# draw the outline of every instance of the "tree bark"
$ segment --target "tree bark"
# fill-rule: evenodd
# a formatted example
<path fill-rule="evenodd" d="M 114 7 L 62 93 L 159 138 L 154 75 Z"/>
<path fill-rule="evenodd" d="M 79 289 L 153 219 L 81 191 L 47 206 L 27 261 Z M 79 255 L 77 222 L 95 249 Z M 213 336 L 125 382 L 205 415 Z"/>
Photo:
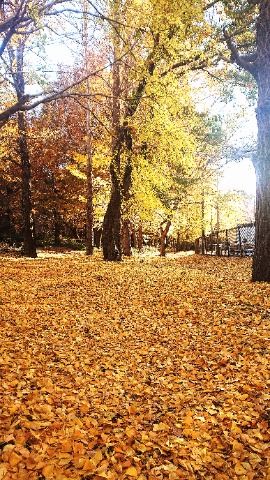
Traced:
<path fill-rule="evenodd" d="M 101 245 L 102 229 L 103 228 L 99 228 L 95 227 L 93 230 L 93 234 L 94 246 L 99 249 Z"/>
<path fill-rule="evenodd" d="M 139 252 L 141 252 L 143 248 L 143 233 L 142 224 L 140 221 L 139 225 L 138 234 L 138 248 Z"/>
<path fill-rule="evenodd" d="M 54 210 L 54 245 L 56 246 L 60 246 L 61 244 L 60 234 L 61 232 L 61 225 L 59 221 L 59 217 L 57 212 L 58 211 Z"/>
<path fill-rule="evenodd" d="M 255 225 L 255 250 L 253 259 L 252 278 L 253 281 L 263 281 L 270 282 L 270 104 L 268 108 L 259 107 L 257 111 L 258 127 L 258 152 L 257 159 L 254 161 L 256 174 L 256 202 Z M 269 73 L 270 76 L 270 68 Z"/>
<path fill-rule="evenodd" d="M 92 144 L 91 121 L 91 117 L 90 110 L 91 106 L 90 95 L 90 79 L 89 76 L 86 80 L 86 91 L 87 95 L 86 104 L 86 135 L 87 139 L 86 144 L 87 166 L 87 195 L 86 218 L 86 255 L 92 255 L 94 250 L 93 245 L 93 219 L 94 215 L 93 210 L 93 176 L 92 153 Z M 85 69 L 87 74 L 89 73 L 88 50 L 88 21 L 87 16 L 88 12 L 88 8 L 86 0 L 84 0 L 83 3 L 84 14 L 83 17 L 83 38 Z"/>
<path fill-rule="evenodd" d="M 162 227 L 163 223 L 160 227 L 160 256 L 161 256 L 165 257 L 166 251 L 166 241 L 167 235 L 172 221 L 168 220 L 164 229 Z"/>
<path fill-rule="evenodd" d="M 37 256 L 36 247 L 35 231 L 34 218 L 32 209 L 31 190 L 31 173 L 30 160 L 27 139 L 27 127 L 24 112 L 20 111 L 17 113 L 18 135 L 18 147 L 21 163 L 22 198 L 23 236 L 24 234 L 24 254 L 29 257 L 35 258 Z M 15 50 L 11 45 L 9 49 L 10 65 L 13 79 L 14 87 L 16 91 L 18 101 L 19 103 L 25 94 L 24 67 L 24 51 L 25 45 L 24 40 L 20 40 Z"/>
<path fill-rule="evenodd" d="M 256 201 L 255 224 L 256 233 L 255 236 L 255 250 L 253 259 L 252 274 L 252 281 L 261 281 L 270 282 L 270 4 L 269 0 L 261 0 L 258 2 L 259 8 L 259 15 L 257 20 L 256 33 L 256 52 L 251 55 L 244 56 L 240 55 L 238 49 L 233 43 L 227 32 L 224 30 L 224 37 L 231 52 L 231 59 L 242 68 L 250 72 L 253 76 L 257 83 L 258 87 L 257 122 L 258 129 L 257 146 L 257 153 L 253 159 L 256 175 Z"/>
<path fill-rule="evenodd" d="M 122 243 L 123 254 L 128 257 L 132 256 L 131 241 L 131 229 L 130 220 L 128 219 L 124 219 L 122 222 L 122 227 L 121 231 Z"/>
<path fill-rule="evenodd" d="M 257 67 L 255 76 L 258 86 L 258 95 L 257 116 L 258 134 L 257 155 L 254 159 L 254 163 L 256 175 L 256 202 L 255 225 L 256 230 L 255 241 L 255 251 L 253 260 L 252 281 L 263 281 L 270 282 L 270 2 L 267 0 L 261 0 L 260 5 L 260 12 L 257 24 Z"/>
<path fill-rule="evenodd" d="M 113 67 L 113 92 L 112 115 L 112 128 L 113 132 L 112 145 L 112 158 L 110 166 L 110 170 L 112 186 L 110 200 L 104 217 L 102 241 L 103 247 L 103 254 L 104 260 L 111 261 L 122 261 L 121 232 L 121 208 L 122 204 L 121 179 L 121 151 L 123 146 L 120 123 L 120 96 L 121 92 L 120 79 L 120 65 L 118 61 L 115 61 Z M 117 58 L 117 47 L 115 53 L 115 58 Z"/>
<path fill-rule="evenodd" d="M 122 261 L 121 232 L 121 194 L 118 180 L 112 176 L 112 187 L 111 196 L 104 219 L 103 226 L 103 233 L 102 237 L 103 253 L 104 260 L 111 261 Z"/>
<path fill-rule="evenodd" d="M 133 148 L 132 141 L 132 131 L 129 124 L 139 106 L 147 84 L 147 76 L 145 76 L 139 81 L 137 86 L 126 101 L 125 111 L 121 112 L 120 101 L 122 96 L 121 85 L 120 58 L 123 53 L 121 46 L 122 40 L 115 30 L 114 45 L 113 81 L 112 124 L 113 137 L 112 144 L 112 156 L 111 171 L 112 185 L 111 198 L 104 218 L 103 233 L 103 255 L 105 260 L 122 260 L 121 233 L 121 224 L 122 202 L 129 199 L 130 193 L 130 188 L 132 184 L 132 152 Z M 159 34 L 155 34 L 153 51 L 151 51 L 146 60 L 148 74 L 152 76 L 155 70 L 154 53 L 159 43 Z M 115 20 L 118 21 L 119 7 L 118 2 L 115 2 Z M 125 165 L 121 165 L 121 157 L 126 152 Z"/>

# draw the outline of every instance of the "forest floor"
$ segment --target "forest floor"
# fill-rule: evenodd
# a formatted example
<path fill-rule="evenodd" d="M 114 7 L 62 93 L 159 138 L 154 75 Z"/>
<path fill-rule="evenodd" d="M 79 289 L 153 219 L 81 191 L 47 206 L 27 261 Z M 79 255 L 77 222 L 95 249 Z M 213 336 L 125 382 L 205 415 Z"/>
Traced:
<path fill-rule="evenodd" d="M 0 257 L 1 279 L 0 321 L 1 331 L 0 356 L 0 480 L 100 480 L 104 479 L 121 480 L 191 479 L 236 480 L 270 479 L 270 410 L 269 351 L 270 283 L 251 284 L 251 259 L 204 257 L 195 255 L 133 258 L 117 264 L 104 262 L 99 255 L 89 259 L 82 254 L 47 254 L 43 252 L 36 260 Z"/>

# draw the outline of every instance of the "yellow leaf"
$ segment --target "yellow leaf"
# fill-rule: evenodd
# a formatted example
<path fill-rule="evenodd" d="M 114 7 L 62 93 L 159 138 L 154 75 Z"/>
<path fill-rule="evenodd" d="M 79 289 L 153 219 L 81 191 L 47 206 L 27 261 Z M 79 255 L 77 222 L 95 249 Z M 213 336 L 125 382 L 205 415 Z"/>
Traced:
<path fill-rule="evenodd" d="M 190 425 L 194 423 L 194 421 L 193 416 L 189 415 L 188 415 L 184 418 L 183 422 L 188 428 Z"/>
<path fill-rule="evenodd" d="M 67 439 L 65 439 L 62 443 L 62 451 L 67 452 L 71 452 L 73 449 L 73 445 L 71 441 Z M 75 443 L 76 445 L 76 442 Z"/>
<path fill-rule="evenodd" d="M 94 469 L 94 466 L 91 460 L 87 459 L 86 460 L 84 464 L 83 469 L 85 471 L 90 471 Z"/>
<path fill-rule="evenodd" d="M 135 428 L 131 427 L 127 427 L 125 430 L 125 432 L 129 439 L 130 438 L 131 438 L 135 436 L 137 432 Z"/>
<path fill-rule="evenodd" d="M 43 476 L 47 479 L 48 478 L 53 478 L 53 466 L 49 465 L 45 466 L 42 470 L 42 472 Z"/>
<path fill-rule="evenodd" d="M 243 445 L 239 442 L 236 440 L 234 440 L 233 443 L 233 451 L 242 451 L 243 449 Z"/>
<path fill-rule="evenodd" d="M 4 477 L 7 472 L 7 469 L 4 467 L 0 467 L 0 480 L 3 480 Z"/>
<path fill-rule="evenodd" d="M 98 450 L 95 454 L 91 459 L 92 463 L 96 466 L 97 466 L 99 462 L 103 459 L 103 456 L 101 450 Z"/>
<path fill-rule="evenodd" d="M 130 414 L 134 414 L 137 413 L 137 407 L 134 405 L 130 405 L 128 409 Z"/>
<path fill-rule="evenodd" d="M 20 404 L 13 404 L 9 409 L 10 414 L 12 415 L 17 412 L 20 408 Z"/>
<path fill-rule="evenodd" d="M 88 413 L 89 411 L 89 406 L 86 404 L 84 403 L 80 405 L 80 409 L 82 413 Z"/>
<path fill-rule="evenodd" d="M 235 466 L 235 473 L 238 475 L 242 475 L 246 474 L 246 471 L 240 463 L 237 463 Z"/>
<path fill-rule="evenodd" d="M 20 456 L 15 452 L 13 451 L 10 456 L 9 461 L 10 465 L 13 466 L 17 465 L 21 460 L 21 456 Z"/>
<path fill-rule="evenodd" d="M 135 467 L 130 467 L 126 470 L 125 474 L 126 472 L 126 475 L 128 475 L 134 478 L 137 478 L 138 476 L 138 475 L 137 471 Z"/>
<path fill-rule="evenodd" d="M 154 424 L 153 429 L 154 432 L 159 431 L 169 431 L 170 429 L 170 427 L 166 424 L 162 422 L 158 423 L 160 424 Z"/>
<path fill-rule="evenodd" d="M 136 449 L 137 450 L 143 453 L 146 452 L 147 448 L 144 444 L 136 441 L 135 443 Z"/>
<path fill-rule="evenodd" d="M 240 427 L 238 427 L 238 425 L 234 422 L 232 422 L 231 429 L 232 433 L 237 434 L 242 434 L 242 431 Z"/>

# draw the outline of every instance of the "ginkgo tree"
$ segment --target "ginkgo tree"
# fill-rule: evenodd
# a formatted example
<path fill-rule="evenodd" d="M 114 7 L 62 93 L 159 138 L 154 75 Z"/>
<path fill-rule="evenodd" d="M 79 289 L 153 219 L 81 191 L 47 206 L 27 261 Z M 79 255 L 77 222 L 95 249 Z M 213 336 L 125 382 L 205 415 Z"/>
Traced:
<path fill-rule="evenodd" d="M 179 83 L 177 78 L 164 77 L 163 83 L 158 90 L 149 85 L 146 89 L 146 96 L 143 107 L 134 118 L 133 127 L 134 146 L 131 196 L 128 202 L 130 206 L 133 217 L 140 216 L 142 222 L 154 226 L 157 232 L 161 224 L 167 218 L 173 219 L 174 231 L 181 226 L 189 224 L 189 228 L 185 230 L 185 240 L 192 240 L 199 232 L 195 225 L 201 225 L 201 214 L 200 209 L 202 189 L 214 182 L 214 170 L 219 160 L 222 144 L 220 122 L 218 118 L 214 119 L 208 118 L 206 114 L 198 113 L 192 104 L 190 88 L 187 81 Z M 215 129 L 220 132 L 216 134 Z"/>
<path fill-rule="evenodd" d="M 103 231 L 103 248 L 104 258 L 108 260 L 121 260 L 121 211 L 123 199 L 128 198 L 132 183 L 133 153 L 133 120 L 143 106 L 147 86 L 152 83 L 158 88 L 159 82 L 172 71 L 177 72 L 179 78 L 185 76 L 188 70 L 195 70 L 207 65 L 206 57 L 200 45 L 200 40 L 205 37 L 205 30 L 207 26 L 204 16 L 204 6 L 199 2 L 191 2 L 182 6 L 177 2 L 143 2 L 114 0 L 110 5 L 110 16 L 113 20 L 108 29 L 114 61 L 112 72 L 112 93 L 113 97 L 112 108 L 112 159 L 110 168 L 112 184 L 111 198 L 104 218 Z"/>

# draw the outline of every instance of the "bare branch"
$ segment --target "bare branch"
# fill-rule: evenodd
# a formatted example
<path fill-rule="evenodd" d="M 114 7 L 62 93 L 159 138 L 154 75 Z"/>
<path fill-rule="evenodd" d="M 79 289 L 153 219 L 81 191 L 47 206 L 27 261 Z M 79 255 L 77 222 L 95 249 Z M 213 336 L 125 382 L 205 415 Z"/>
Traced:
<path fill-rule="evenodd" d="M 202 9 L 205 11 L 206 11 L 214 6 L 221 1 L 219 0 L 215 0 L 211 2 Z"/>
<path fill-rule="evenodd" d="M 202 69 L 206 67 L 207 66 L 207 62 L 204 60 L 201 61 L 201 63 L 196 64 L 192 66 L 192 63 L 197 62 L 195 61 L 200 60 L 201 56 L 200 54 L 199 54 L 194 57 L 195 58 L 180 61 L 171 66 L 170 68 L 162 73 L 161 76 L 162 77 L 166 76 L 166 75 L 175 70 L 176 70 L 181 67 L 189 66 L 189 69 L 194 70 Z"/>

